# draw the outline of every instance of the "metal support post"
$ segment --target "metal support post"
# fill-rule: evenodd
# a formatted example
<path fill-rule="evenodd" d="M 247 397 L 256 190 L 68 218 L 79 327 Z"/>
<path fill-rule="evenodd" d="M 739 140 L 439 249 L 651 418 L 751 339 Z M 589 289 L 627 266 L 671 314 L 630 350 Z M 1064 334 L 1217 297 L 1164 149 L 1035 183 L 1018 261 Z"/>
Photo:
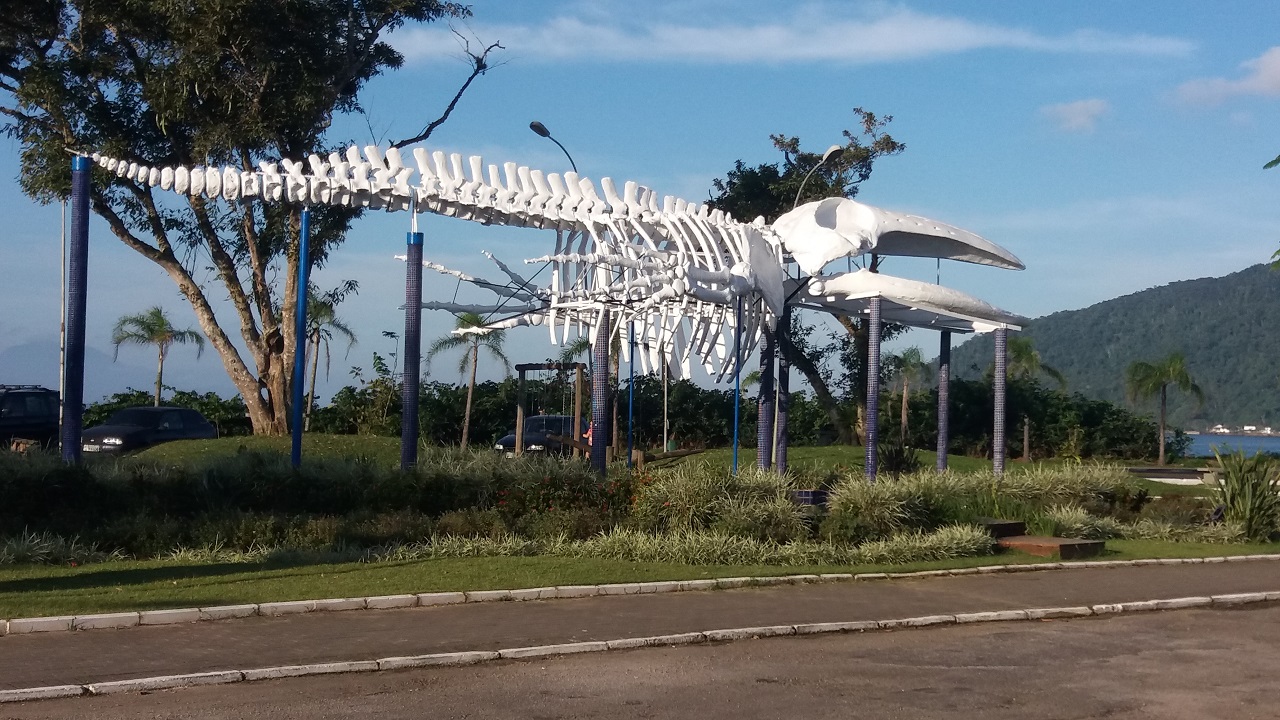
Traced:
<path fill-rule="evenodd" d="M 878 466 L 878 409 L 880 388 L 881 342 L 881 298 L 877 296 L 869 299 L 868 344 L 866 418 L 866 453 L 865 470 L 867 479 L 872 482 L 876 480 Z"/>
<path fill-rule="evenodd" d="M 628 427 L 627 450 L 627 468 L 633 467 L 634 437 L 634 410 L 635 394 L 634 390 L 635 378 L 635 330 L 633 322 L 628 322 L 629 338 L 629 375 L 628 398 Z"/>
<path fill-rule="evenodd" d="M 1006 450 L 1006 424 L 1005 419 L 1007 377 L 1007 328 L 1001 327 L 994 330 L 995 354 L 994 362 L 993 393 L 994 418 L 993 423 L 993 445 L 992 452 L 994 473 L 998 476 L 1004 473 Z"/>
<path fill-rule="evenodd" d="M 761 377 L 758 400 L 757 464 L 760 469 L 769 469 L 773 463 L 773 452 L 775 397 L 774 366 L 776 341 L 772 333 L 765 331 L 761 346 L 760 371 Z"/>
<path fill-rule="evenodd" d="M 948 463 L 949 431 L 949 386 L 951 362 L 951 331 L 942 331 L 940 340 L 938 378 L 937 439 L 937 454 L 936 469 L 940 472 L 947 470 Z"/>
<path fill-rule="evenodd" d="M 295 293 L 296 312 L 293 384 L 293 397 L 291 419 L 291 462 L 294 469 L 301 465 L 304 408 L 305 398 L 305 358 L 307 327 L 307 300 L 309 280 L 309 247 L 310 211 L 308 207 L 304 207 L 301 212 L 298 253 L 298 268 Z"/>
<path fill-rule="evenodd" d="M 77 155 L 71 161 L 72 178 L 71 197 L 72 211 L 65 324 L 66 336 L 65 384 L 63 402 L 63 420 L 61 430 L 61 448 L 64 461 L 77 464 L 81 459 L 83 410 L 87 293 L 88 227 L 91 162 L 90 158 Z"/>
<path fill-rule="evenodd" d="M 734 381 L 733 436 L 732 472 L 736 475 L 738 471 L 739 455 L 739 443 L 741 396 L 741 335 L 742 313 L 742 300 L 740 296 L 736 298 L 735 311 L 734 340 L 734 360 L 735 364 Z"/>
<path fill-rule="evenodd" d="M 419 392 L 421 356 L 422 272 L 422 262 L 424 235 L 416 230 L 407 233 L 406 287 L 404 365 L 402 398 L 401 469 L 406 471 L 416 466 L 418 455 L 419 431 Z"/>
<path fill-rule="evenodd" d="M 609 435 L 609 409 L 610 387 L 609 347 L 611 338 L 610 329 L 610 315 L 607 307 L 601 306 L 593 349 L 592 389 L 591 445 L 591 464 L 596 471 L 603 476 L 607 471 L 607 452 L 610 440 Z"/>
<path fill-rule="evenodd" d="M 778 473 L 785 474 L 788 468 L 788 418 L 790 402 L 789 386 L 790 376 L 790 366 L 787 356 L 787 346 L 791 321 L 791 308 L 787 305 L 779 322 L 776 334 L 777 339 L 776 348 L 778 361 L 776 421 L 775 434 L 776 438 L 774 464 Z"/>

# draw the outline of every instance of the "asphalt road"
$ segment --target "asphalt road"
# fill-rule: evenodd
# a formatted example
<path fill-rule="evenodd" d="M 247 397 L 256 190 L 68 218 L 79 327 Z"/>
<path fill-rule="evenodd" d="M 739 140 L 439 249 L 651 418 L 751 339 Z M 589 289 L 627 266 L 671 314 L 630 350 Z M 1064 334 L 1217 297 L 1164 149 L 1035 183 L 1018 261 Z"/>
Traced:
<path fill-rule="evenodd" d="M 0 706 L 0 718 L 421 718 L 687 718 L 980 718 L 1024 720 L 1093 718 L 1171 720 L 1275 718 L 1280 711 L 1280 607 L 1273 605 L 1232 609 L 1190 610 L 1053 621 L 979 624 L 848 635 L 773 638 L 722 644 L 589 654 L 534 661 L 509 661 L 468 667 L 306 678 L 181 689 L 150 694 L 81 698 Z"/>
<path fill-rule="evenodd" d="M 473 650 L 484 650 L 782 624 L 874 620 L 992 610 L 1070 606 L 1232 593 L 1280 590 L 1280 560 L 1189 565 L 1102 568 L 690 592 L 523 602 L 496 602 L 413 609 L 323 613 L 112 630 L 43 633 L 0 637 L 0 689 L 88 683 L 162 675 Z"/>

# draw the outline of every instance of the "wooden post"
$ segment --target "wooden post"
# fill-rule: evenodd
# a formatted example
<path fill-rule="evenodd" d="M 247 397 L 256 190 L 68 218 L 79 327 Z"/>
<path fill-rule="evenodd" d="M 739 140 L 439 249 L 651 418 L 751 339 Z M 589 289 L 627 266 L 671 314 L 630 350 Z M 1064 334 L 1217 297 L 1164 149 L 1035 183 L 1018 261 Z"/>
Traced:
<path fill-rule="evenodd" d="M 581 457 L 583 454 L 580 444 L 582 437 L 581 431 L 582 409 L 583 377 L 583 366 L 580 364 L 575 367 L 574 394 L 574 407 L 572 437 L 574 442 L 573 447 L 573 453 L 574 457 Z"/>
<path fill-rule="evenodd" d="M 524 444 L 524 409 L 523 402 L 525 394 L 525 387 L 526 375 L 524 369 L 518 368 L 518 377 L 517 402 L 514 454 L 518 457 L 523 454 Z"/>

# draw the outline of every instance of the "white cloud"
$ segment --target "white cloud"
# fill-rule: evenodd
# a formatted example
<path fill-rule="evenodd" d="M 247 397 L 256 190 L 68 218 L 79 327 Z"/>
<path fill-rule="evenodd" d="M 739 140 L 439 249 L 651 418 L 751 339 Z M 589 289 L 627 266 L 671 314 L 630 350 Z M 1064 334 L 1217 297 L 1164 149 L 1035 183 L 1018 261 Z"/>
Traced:
<path fill-rule="evenodd" d="M 1060 131 L 1069 132 L 1091 132 L 1095 129 L 1098 118 L 1110 110 L 1109 103 L 1105 100 L 1093 98 L 1071 102 L 1049 105 L 1040 108 L 1040 113 L 1054 122 Z"/>
<path fill-rule="evenodd" d="M 1223 78 L 1203 78 L 1186 82 L 1177 89 L 1177 96 L 1184 103 L 1198 105 L 1217 105 L 1234 96 L 1250 95 L 1280 97 L 1280 46 L 1270 48 L 1260 56 L 1242 63 L 1241 67 L 1245 72 L 1245 76 L 1234 80 Z"/>
<path fill-rule="evenodd" d="M 717 19 L 693 18 L 683 25 L 668 21 L 636 22 L 634 14 L 596 12 L 583 17 L 559 15 L 533 25 L 472 23 L 470 31 L 480 38 L 500 40 L 511 55 L 527 60 L 553 61 L 588 58 L 595 61 L 670 60 L 722 63 L 831 61 L 858 64 L 878 63 L 987 49 L 1013 49 L 1043 52 L 1164 56 L 1189 54 L 1194 46 L 1184 39 L 1137 34 L 1125 35 L 1093 30 L 1081 30 L 1049 36 L 1027 29 L 976 22 L 956 17 L 924 14 L 900 8 L 859 15 L 840 4 L 798 4 L 789 15 L 779 16 L 776 6 L 767 18 L 757 21 L 728 14 Z M 457 39 L 447 28 L 417 27 L 395 33 L 391 42 L 410 59 L 436 58 L 458 53 Z M 646 13 L 645 17 L 686 17 L 680 13 Z"/>

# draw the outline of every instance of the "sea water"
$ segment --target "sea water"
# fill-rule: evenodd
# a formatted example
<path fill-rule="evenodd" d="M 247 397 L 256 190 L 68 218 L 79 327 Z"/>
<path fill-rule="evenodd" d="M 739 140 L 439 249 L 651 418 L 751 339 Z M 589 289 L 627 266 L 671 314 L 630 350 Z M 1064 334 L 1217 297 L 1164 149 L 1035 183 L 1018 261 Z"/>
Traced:
<path fill-rule="evenodd" d="M 1186 454 L 1191 457 L 1213 457 L 1213 450 L 1215 446 L 1220 453 L 1225 453 L 1242 450 L 1248 455 L 1252 455 L 1258 452 L 1280 454 L 1280 435 L 1248 435 L 1226 434 L 1200 434 L 1191 436 L 1192 442 Z"/>

